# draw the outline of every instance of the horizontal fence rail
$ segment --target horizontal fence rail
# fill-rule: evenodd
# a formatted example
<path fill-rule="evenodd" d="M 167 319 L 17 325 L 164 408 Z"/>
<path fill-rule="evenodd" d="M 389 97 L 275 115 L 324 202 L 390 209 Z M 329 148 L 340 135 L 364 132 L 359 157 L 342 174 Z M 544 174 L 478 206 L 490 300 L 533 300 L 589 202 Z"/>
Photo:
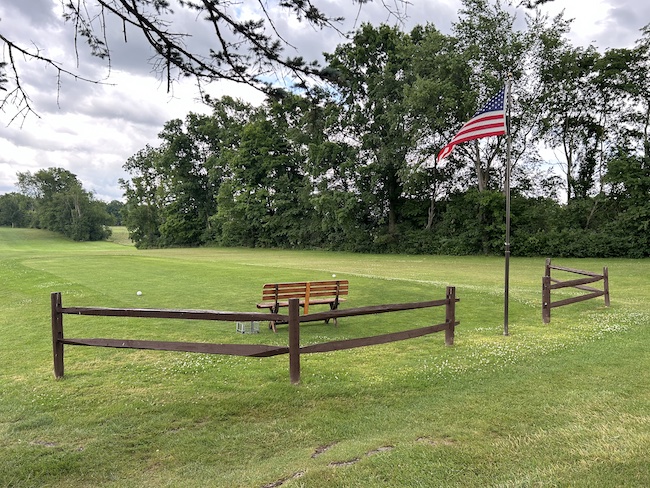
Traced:
<path fill-rule="evenodd" d="M 287 317 L 279 314 L 251 312 L 235 312 L 204 310 L 149 309 L 121 308 L 81 307 L 61 307 L 60 311 L 65 314 L 76 315 L 104 316 L 123 317 L 158 318 L 194 320 L 235 321 L 274 320 Z"/>
<path fill-rule="evenodd" d="M 300 353 L 311 353 L 328 352 L 372 345 L 383 344 L 427 335 L 431 333 L 443 331 L 448 328 L 447 323 L 404 331 L 360 338 L 335 341 L 306 346 L 300 348 Z M 460 323 L 455 322 L 454 327 Z"/>
<path fill-rule="evenodd" d="M 542 280 L 542 318 L 544 323 L 550 323 L 551 317 L 551 309 L 599 297 L 604 295 L 605 306 L 610 307 L 608 268 L 604 266 L 602 274 L 572 268 L 556 266 L 551 264 L 551 259 L 546 259 L 545 274 Z M 555 301 L 551 301 L 551 291 L 556 289 L 569 288 L 569 287 L 588 292 L 588 293 L 578 296 Z M 587 276 L 586 278 L 580 278 L 562 281 L 551 277 L 551 270 L 557 270 Z M 602 290 L 586 285 L 603 281 L 603 288 Z"/>
<path fill-rule="evenodd" d="M 174 342 L 143 340 L 99 339 L 61 339 L 62 344 L 89 346 L 153 350 L 158 350 L 182 352 L 194 352 L 201 353 L 259 357 L 268 357 L 281 354 L 285 354 L 289 351 L 287 347 L 283 347 L 249 344 L 224 344 L 204 343 Z"/>
<path fill-rule="evenodd" d="M 335 318 L 356 316 L 367 315 L 410 310 L 442 306 L 447 305 L 447 299 L 440 300 L 408 303 L 378 305 L 320 312 L 300 316 L 299 321 L 304 322 L 320 321 L 329 318 Z"/>
<path fill-rule="evenodd" d="M 69 345 L 203 353 L 258 357 L 269 357 L 289 353 L 291 382 L 297 384 L 300 380 L 300 354 L 327 352 L 388 343 L 422 336 L 436 332 L 445 331 L 445 345 L 453 345 L 455 327 L 460 324 L 455 320 L 455 303 L 459 301 L 455 296 L 455 287 L 447 287 L 446 299 L 419 302 L 378 305 L 300 315 L 299 299 L 289 299 L 289 314 L 246 312 L 233 312 L 206 310 L 147 309 L 131 308 L 73 307 L 63 307 L 61 292 L 51 293 L 51 305 L 54 372 L 56 379 L 64 376 L 64 345 Z M 224 344 L 100 338 L 66 338 L 63 332 L 63 318 L 65 314 L 92 316 L 224 321 L 280 321 L 289 323 L 289 347 L 254 344 Z M 367 337 L 329 342 L 300 347 L 300 323 L 322 320 L 427 308 L 441 306 L 446 308 L 445 323 L 404 331 Z"/>

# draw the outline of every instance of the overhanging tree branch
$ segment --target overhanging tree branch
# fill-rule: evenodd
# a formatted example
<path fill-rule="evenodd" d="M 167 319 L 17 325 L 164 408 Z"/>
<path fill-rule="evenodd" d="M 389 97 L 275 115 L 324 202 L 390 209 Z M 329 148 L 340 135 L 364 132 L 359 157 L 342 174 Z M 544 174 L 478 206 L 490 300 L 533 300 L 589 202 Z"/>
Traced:
<path fill-rule="evenodd" d="M 31 51 L 18 45 L 0 33 L 0 39 L 4 44 L 9 62 L 4 64 L 4 70 L 8 64 L 11 74 L 11 79 L 8 79 L 6 73 L 0 72 L 0 88 L 8 93 L 0 100 L 0 111 L 6 111 L 7 106 L 13 106 L 17 111 L 10 120 L 9 124 L 13 123 L 16 119 L 20 119 L 24 120 L 29 114 L 38 115 L 34 108 L 21 78 L 16 60 L 16 55 L 22 55 L 24 59 L 38 61 L 54 68 L 57 73 L 57 104 L 60 91 L 61 79 L 62 76 L 68 76 L 76 80 L 82 81 L 94 84 L 105 84 L 104 82 L 90 79 L 68 70 L 62 67 L 61 64 L 51 58 L 41 55 L 40 50 L 35 46 L 35 51 Z M 13 88 L 7 89 L 4 85 L 13 83 Z"/>
<path fill-rule="evenodd" d="M 155 72 L 167 81 L 168 91 L 174 81 L 187 76 L 195 78 L 199 85 L 218 80 L 228 80 L 248 85 L 268 93 L 274 92 L 269 76 L 275 75 L 276 79 L 290 79 L 304 86 L 306 79 L 320 76 L 320 67 L 316 61 L 307 62 L 301 56 L 291 57 L 284 54 L 286 48 L 295 48 L 279 30 L 275 15 L 283 11 L 298 21 L 307 23 L 315 29 L 332 29 L 340 33 L 341 17 L 327 15 L 311 0 L 92 0 L 60 0 L 63 11 L 63 20 L 69 23 L 74 32 L 74 46 L 79 68 L 79 39 L 85 39 L 91 55 L 106 61 L 111 70 L 111 50 L 108 45 L 108 26 L 113 20 L 121 23 L 124 42 L 127 42 L 127 29 L 131 28 L 141 32 L 154 53 L 150 61 Z M 22 47 L 14 40 L 1 36 L 8 54 L 8 64 L 4 70 L 12 75 L 10 80 L 1 78 L 3 70 L 0 65 L 0 87 L 8 91 L 0 102 L 2 110 L 14 105 L 18 112 L 12 119 L 36 113 L 21 78 L 13 55 L 18 53 L 57 69 L 57 94 L 60 90 L 61 77 L 66 76 L 93 83 L 101 83 L 81 76 L 52 59 L 42 55 L 37 45 L 35 52 Z M 182 15 L 191 12 L 207 23 L 213 33 L 211 46 L 192 46 L 192 33 L 175 31 L 173 27 Z M 381 0 L 390 16 L 400 19 L 405 15 L 406 0 Z M 258 18 L 241 17 L 242 4 L 256 5 Z M 348 0 L 361 6 L 369 0 Z"/>

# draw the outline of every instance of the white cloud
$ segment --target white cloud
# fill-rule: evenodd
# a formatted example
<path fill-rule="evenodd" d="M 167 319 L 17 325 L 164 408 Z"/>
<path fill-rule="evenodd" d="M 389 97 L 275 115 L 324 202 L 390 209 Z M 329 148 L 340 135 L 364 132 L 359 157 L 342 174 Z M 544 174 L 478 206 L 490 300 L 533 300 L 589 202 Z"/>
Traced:
<path fill-rule="evenodd" d="M 650 4 L 646 2 L 640 2 L 636 0 L 555 0 L 544 5 L 543 10 L 555 14 L 564 11 L 566 18 L 572 19 L 572 30 L 569 37 L 574 44 L 584 46 L 592 44 L 601 49 L 631 47 L 640 36 L 640 29 L 650 21 Z"/>

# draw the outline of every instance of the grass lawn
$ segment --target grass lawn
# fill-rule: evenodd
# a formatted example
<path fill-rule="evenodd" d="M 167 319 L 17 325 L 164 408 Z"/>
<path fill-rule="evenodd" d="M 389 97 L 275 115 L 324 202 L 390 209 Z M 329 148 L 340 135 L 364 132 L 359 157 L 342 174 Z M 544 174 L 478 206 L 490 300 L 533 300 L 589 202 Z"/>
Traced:
<path fill-rule="evenodd" d="M 554 309 L 550 325 L 541 320 L 541 285 L 545 258 L 511 258 L 510 336 L 503 336 L 503 258 L 387 255 L 253 249 L 191 249 L 135 250 L 122 229 L 116 229 L 112 243 L 75 243 L 43 231 L 0 228 L 0 487 L 371 487 L 509 487 L 554 486 L 589 487 L 650 487 L 650 310 L 650 260 L 553 259 L 554 264 L 598 272 L 608 265 L 612 306 L 605 309 L 602 298 Z M 255 311 L 264 282 L 330 279 L 332 275 L 351 281 L 347 307 L 443 298 L 446 285 L 456 286 L 458 327 L 454 347 L 444 347 L 444 333 L 379 346 L 303 356 L 301 385 L 291 386 L 287 356 L 260 358 L 65 346 L 65 378 L 53 379 L 49 293 L 60 290 L 64 306 L 90 306 Z M 288 328 L 279 326 L 277 335 L 263 326 L 257 335 L 236 334 L 235 323 L 64 316 L 65 336 L 231 343 L 287 344 Z M 415 328 L 444 321 L 444 307 L 390 314 L 339 319 L 339 327 L 314 322 L 301 326 L 301 343 L 307 344 Z M 554 290 L 553 299 L 576 295 L 571 290 Z"/>

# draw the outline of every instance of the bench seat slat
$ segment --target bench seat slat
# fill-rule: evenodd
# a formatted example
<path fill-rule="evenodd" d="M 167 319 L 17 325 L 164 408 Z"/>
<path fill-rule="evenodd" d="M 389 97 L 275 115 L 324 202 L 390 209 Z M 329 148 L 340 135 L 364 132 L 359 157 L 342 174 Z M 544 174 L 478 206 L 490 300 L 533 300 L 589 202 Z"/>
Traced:
<path fill-rule="evenodd" d="M 310 300 L 310 305 L 314 305 L 335 303 L 336 299 L 334 297 L 330 299 L 324 299 Z M 258 308 L 267 308 L 272 309 L 276 305 L 276 301 L 267 301 L 256 304 Z M 278 307 L 288 307 L 289 304 L 288 301 L 278 301 Z M 302 307 L 304 304 L 304 299 L 300 299 L 299 303 Z M 338 301 L 339 303 L 345 301 L 345 298 L 339 298 Z"/>
<path fill-rule="evenodd" d="M 312 290 L 310 290 L 310 295 L 311 297 L 318 296 L 333 296 L 337 295 L 337 294 L 335 290 L 331 291 L 316 291 Z M 339 291 L 338 295 L 348 295 L 347 290 L 342 290 L 340 291 Z"/>
<path fill-rule="evenodd" d="M 278 292 L 277 297 L 279 299 L 300 298 L 304 298 L 307 292 Z M 310 297 L 328 297 L 337 295 L 335 291 L 331 292 L 320 291 L 316 291 L 310 290 Z M 276 300 L 276 293 L 264 293 L 262 296 L 262 300 L 265 301 Z M 348 294 L 347 290 L 338 293 L 338 295 L 346 295 Z"/>
<path fill-rule="evenodd" d="M 307 282 L 298 282 L 294 283 L 289 283 L 267 284 L 263 285 L 263 291 L 274 291 L 276 288 L 281 289 L 293 289 L 302 290 L 306 289 Z M 337 286 L 337 281 L 330 281 L 326 282 L 309 282 L 310 286 L 310 289 L 319 289 L 336 290 Z M 342 280 L 338 282 L 339 288 L 347 288 L 348 284 L 347 280 Z"/>
<path fill-rule="evenodd" d="M 296 282 L 292 283 L 285 283 L 269 284 L 265 284 L 262 289 L 270 289 L 274 290 L 276 287 L 281 289 L 284 288 L 293 288 L 300 289 L 300 288 L 304 289 L 306 286 L 307 282 Z"/>

